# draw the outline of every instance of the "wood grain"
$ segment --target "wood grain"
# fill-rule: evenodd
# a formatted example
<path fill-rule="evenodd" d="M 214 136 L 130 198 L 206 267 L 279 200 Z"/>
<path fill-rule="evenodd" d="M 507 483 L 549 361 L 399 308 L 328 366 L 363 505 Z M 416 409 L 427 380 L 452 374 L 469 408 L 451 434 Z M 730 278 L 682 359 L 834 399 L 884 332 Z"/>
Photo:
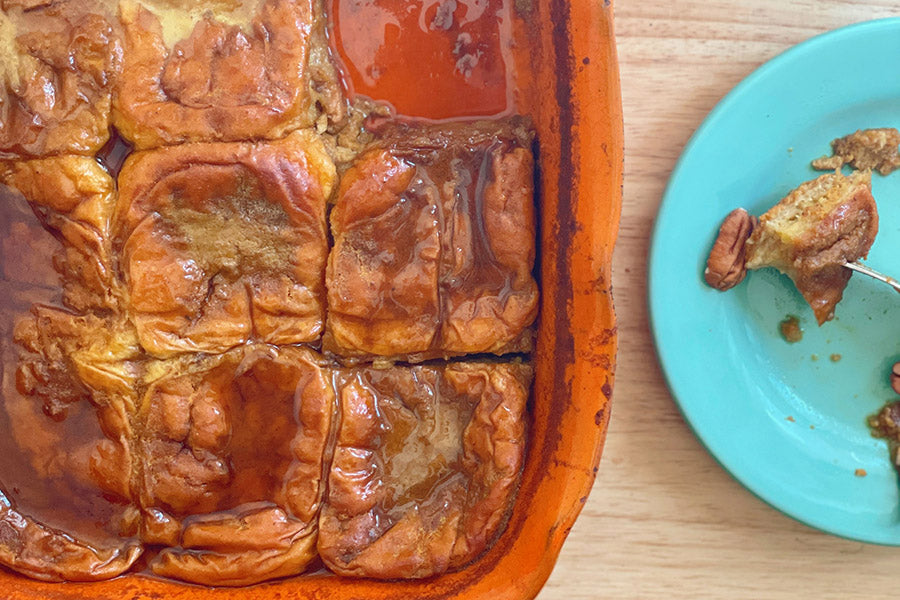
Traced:
<path fill-rule="evenodd" d="M 614 264 L 614 290 L 619 321 L 620 346 L 610 433 L 594 489 L 562 552 L 557 567 L 539 598 L 543 600 L 693 598 L 891 598 L 897 595 L 894 571 L 900 563 L 900 550 L 841 540 L 801 525 L 763 503 L 733 480 L 703 449 L 683 421 L 663 381 L 651 342 L 646 304 L 646 261 L 652 225 L 668 177 L 686 141 L 718 100 L 759 65 L 789 47 L 819 33 L 856 22 L 900 14 L 898 1 L 778 0 L 619 0 L 615 9 L 625 120 L 626 157 L 623 214 Z"/>

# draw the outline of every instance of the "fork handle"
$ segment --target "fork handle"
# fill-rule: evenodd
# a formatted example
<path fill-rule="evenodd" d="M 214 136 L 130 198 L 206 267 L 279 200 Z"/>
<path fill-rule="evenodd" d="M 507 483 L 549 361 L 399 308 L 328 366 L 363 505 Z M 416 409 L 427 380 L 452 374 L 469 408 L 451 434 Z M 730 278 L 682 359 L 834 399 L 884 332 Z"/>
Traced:
<path fill-rule="evenodd" d="M 845 267 L 878 280 L 891 286 L 896 291 L 900 292 L 900 281 L 892 277 L 888 276 L 876 271 L 859 261 L 844 263 Z"/>

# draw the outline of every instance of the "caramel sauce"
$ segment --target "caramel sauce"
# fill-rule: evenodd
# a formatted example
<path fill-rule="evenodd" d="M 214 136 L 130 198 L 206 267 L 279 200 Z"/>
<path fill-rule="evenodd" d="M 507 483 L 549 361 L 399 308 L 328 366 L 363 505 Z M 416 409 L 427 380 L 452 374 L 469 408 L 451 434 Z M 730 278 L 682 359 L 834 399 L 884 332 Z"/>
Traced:
<path fill-rule="evenodd" d="M 120 172 L 127 158 L 133 151 L 132 146 L 125 140 L 114 130 L 113 130 L 108 141 L 99 151 L 96 158 L 100 163 L 114 179 L 117 179 Z"/>
<path fill-rule="evenodd" d="M 796 343 L 802 340 L 803 336 L 803 331 L 800 325 L 799 320 L 795 315 L 788 315 L 784 320 L 779 323 L 779 330 L 784 340 L 789 343 Z"/>
<path fill-rule="evenodd" d="M 491 161 L 495 147 L 479 149 L 466 159 L 458 158 L 451 161 L 452 178 L 454 187 L 446 214 L 454 216 L 445 236 L 445 261 L 442 284 L 450 290 L 461 287 L 491 287 L 499 280 L 508 284 L 506 275 L 499 267 L 485 228 L 484 213 L 485 188 L 494 178 Z M 500 294 L 501 302 L 509 293 L 509 289 Z"/>
<path fill-rule="evenodd" d="M 86 399 L 69 407 L 64 418 L 58 421 L 42 412 L 40 402 L 20 395 L 6 380 L 14 377 L 9 364 L 4 364 L 4 390 L 7 400 L 0 416 L 0 487 L 20 513 L 36 518 L 42 523 L 99 547 L 112 545 L 125 536 L 121 535 L 126 504 L 100 489 L 92 479 L 89 464 L 92 449 L 104 438 L 95 410 Z M 7 363 L 8 349 L 4 347 L 4 362 Z M 14 401 L 9 397 L 18 396 Z"/>
<path fill-rule="evenodd" d="M 466 411 L 450 402 L 438 401 L 433 404 L 424 404 L 407 411 L 384 401 L 379 405 L 387 420 L 384 451 L 384 481 L 391 491 L 386 508 L 398 514 L 404 514 L 413 505 L 417 505 L 433 497 L 435 488 L 459 473 L 462 444 L 463 419 Z"/>
<path fill-rule="evenodd" d="M 347 84 L 354 93 L 389 102 L 402 115 L 436 120 L 493 116 L 510 113 L 515 109 L 512 98 L 513 78 L 510 50 L 512 46 L 512 0 L 331 0 L 335 44 L 348 76 Z"/>
<path fill-rule="evenodd" d="M 463 431 L 471 416 L 473 406 L 465 398 L 455 396 L 436 371 L 429 368 L 412 368 L 408 374 L 375 370 L 368 371 L 366 377 L 375 396 L 374 413 L 380 421 L 380 451 L 377 459 L 381 465 L 382 480 L 387 489 L 384 507 L 393 519 L 401 516 L 413 508 L 434 499 L 439 488 L 453 486 L 453 481 L 462 477 Z"/>

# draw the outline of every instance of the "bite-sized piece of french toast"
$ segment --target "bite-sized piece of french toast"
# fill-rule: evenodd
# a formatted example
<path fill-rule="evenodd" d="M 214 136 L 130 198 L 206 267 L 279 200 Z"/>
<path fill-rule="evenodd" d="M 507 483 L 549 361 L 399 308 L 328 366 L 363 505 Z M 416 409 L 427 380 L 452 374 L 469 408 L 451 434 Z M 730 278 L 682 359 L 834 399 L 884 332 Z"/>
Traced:
<path fill-rule="evenodd" d="M 338 574 L 383 579 L 429 577 L 462 567 L 478 557 L 501 531 L 512 505 L 524 458 L 526 435 L 525 409 L 531 377 L 531 368 L 519 363 L 473 363 L 430 366 L 349 369 L 341 372 L 338 385 L 339 427 L 328 479 L 328 492 L 320 516 L 318 550 L 326 566 Z"/>
<path fill-rule="evenodd" d="M 339 78 L 330 58 L 326 32 L 327 20 L 321 0 L 121 0 L 120 14 L 124 30 L 123 73 L 117 84 L 114 107 L 114 122 L 121 135 L 139 150 L 187 142 L 277 139 L 297 129 L 316 125 L 321 131 L 344 118 L 345 106 Z"/>
<path fill-rule="evenodd" d="M 324 272 L 328 249 L 325 209 L 336 175 L 334 166 L 318 137 L 304 129 L 276 142 L 189 144 L 136 153 L 128 159 L 119 177 L 119 198 L 114 246 L 119 253 L 128 296 L 127 306 L 145 349 L 158 358 L 185 352 L 222 352 L 252 340 L 281 345 L 314 342 L 321 338 L 325 317 Z"/>
<path fill-rule="evenodd" d="M 878 231 L 877 207 L 871 192 L 870 172 L 857 172 L 847 177 L 839 173 L 825 174 L 798 187 L 759 218 L 759 224 L 747 241 L 747 269 L 775 267 L 789 276 L 813 310 L 819 325 L 833 318 L 835 306 L 841 299 L 852 272 L 843 265 L 866 256 Z"/>
<path fill-rule="evenodd" d="M 0 158 L 40 157 L 63 154 L 94 155 L 109 138 L 113 84 L 121 67 L 121 45 L 115 26 L 116 16 L 115 3 L 107 0 L 3 0 L 0 4 L 0 139 Z"/>
<path fill-rule="evenodd" d="M 140 477 L 141 535 L 144 542 L 168 546 L 149 563 L 156 574 L 208 585 L 247 585 L 268 579 L 300 574 L 315 557 L 318 513 L 323 491 L 323 463 L 331 428 L 334 395 L 329 370 L 313 352 L 293 347 L 279 349 L 259 344 L 221 355 L 171 359 L 148 367 L 149 386 L 141 404 L 138 419 L 141 432 L 137 445 Z"/>
<path fill-rule="evenodd" d="M 528 351 L 531 346 L 531 329 L 537 312 L 538 290 L 532 273 L 535 256 L 535 216 L 531 135 L 524 123 L 514 120 L 505 122 L 448 124 L 437 126 L 398 123 L 386 128 L 343 176 L 331 220 L 334 243 L 327 270 L 328 318 L 324 348 L 342 357 L 359 358 L 378 356 L 416 360 L 465 354 Z"/>

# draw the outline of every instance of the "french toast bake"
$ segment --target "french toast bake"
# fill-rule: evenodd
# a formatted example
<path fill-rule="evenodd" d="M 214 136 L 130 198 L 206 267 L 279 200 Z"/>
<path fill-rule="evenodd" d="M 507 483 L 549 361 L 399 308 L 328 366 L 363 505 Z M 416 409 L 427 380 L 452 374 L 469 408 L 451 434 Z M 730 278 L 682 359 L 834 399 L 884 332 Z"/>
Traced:
<path fill-rule="evenodd" d="M 52 581 L 95 581 L 137 570 L 197 584 L 235 587 L 325 568 L 344 577 L 423 578 L 462 568 L 480 556 L 503 531 L 514 502 L 528 444 L 532 338 L 537 309 L 533 133 L 526 118 L 428 124 L 384 116 L 385 108 L 346 98 L 327 42 L 327 16 L 319 0 L 0 0 L 4 87 L 0 117 L 0 180 L 5 186 L 0 226 L 2 390 L 0 406 L 0 564 L 31 577 Z"/>

